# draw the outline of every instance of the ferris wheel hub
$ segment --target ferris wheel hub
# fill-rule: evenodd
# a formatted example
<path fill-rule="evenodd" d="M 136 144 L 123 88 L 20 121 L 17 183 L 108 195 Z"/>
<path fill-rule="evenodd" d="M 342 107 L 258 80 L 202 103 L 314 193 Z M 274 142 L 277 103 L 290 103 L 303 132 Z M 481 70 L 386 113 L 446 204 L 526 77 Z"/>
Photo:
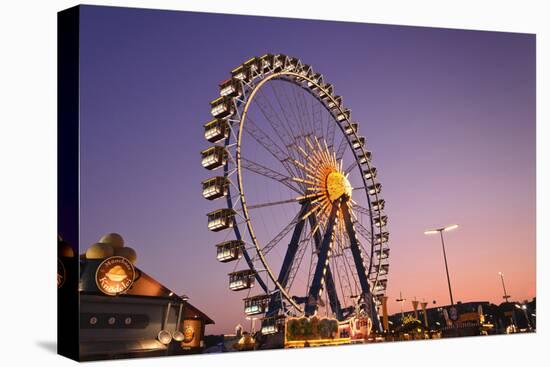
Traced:
<path fill-rule="evenodd" d="M 343 196 L 347 198 L 351 198 L 352 192 L 352 187 L 347 177 L 342 173 L 338 171 L 335 171 L 328 174 L 326 184 L 328 195 L 331 202 L 333 202 Z"/>

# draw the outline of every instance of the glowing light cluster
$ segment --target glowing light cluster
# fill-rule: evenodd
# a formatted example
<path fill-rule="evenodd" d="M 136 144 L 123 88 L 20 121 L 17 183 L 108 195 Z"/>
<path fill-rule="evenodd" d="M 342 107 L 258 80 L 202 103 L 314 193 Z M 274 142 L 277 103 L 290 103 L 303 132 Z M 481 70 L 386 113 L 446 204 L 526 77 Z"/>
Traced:
<path fill-rule="evenodd" d="M 312 141 L 306 137 L 305 140 L 306 149 L 300 146 L 296 148 L 303 157 L 302 162 L 295 160 L 294 163 L 303 171 L 303 177 L 293 177 L 294 181 L 304 184 L 306 189 L 307 194 L 303 196 L 298 197 L 297 200 L 308 200 L 312 208 L 303 215 L 302 219 L 306 219 L 313 214 L 319 219 L 316 226 L 312 230 L 313 234 L 320 228 L 325 228 L 334 202 L 339 199 L 344 198 L 342 205 L 348 205 L 349 210 L 353 217 L 355 217 L 352 209 L 354 202 L 351 198 L 353 189 L 348 179 L 349 174 L 344 173 L 342 160 L 338 160 L 335 152 L 330 150 L 325 140 L 320 140 L 314 136 Z M 335 234 L 338 239 L 337 243 L 344 243 L 345 230 L 342 209 L 340 208 L 337 213 L 337 219 L 336 223 Z"/>

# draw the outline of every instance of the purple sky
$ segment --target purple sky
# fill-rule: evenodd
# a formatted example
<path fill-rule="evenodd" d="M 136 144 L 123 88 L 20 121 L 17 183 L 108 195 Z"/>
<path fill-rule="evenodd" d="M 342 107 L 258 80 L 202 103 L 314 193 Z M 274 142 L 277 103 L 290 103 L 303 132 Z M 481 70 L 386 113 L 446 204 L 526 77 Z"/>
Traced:
<path fill-rule="evenodd" d="M 203 138 L 203 124 L 210 119 L 209 102 L 218 95 L 218 82 L 227 78 L 231 69 L 253 56 L 271 52 L 296 56 L 325 75 L 345 101 L 367 138 L 382 184 L 391 235 L 391 263 L 389 283 L 390 313 L 398 310 L 397 298 L 401 289 L 406 299 L 415 297 L 445 305 L 449 302 L 439 239 L 423 235 L 424 229 L 459 222 L 460 228 L 446 235 L 447 252 L 455 301 L 486 300 L 500 303 L 502 294 L 498 270 L 506 274 L 507 288 L 513 299 L 523 300 L 535 296 L 535 35 L 222 15 L 83 6 L 81 16 L 81 244 L 83 249 L 107 232 L 119 232 L 138 253 L 138 266 L 176 292 L 188 294 L 193 302 L 217 322 L 206 333 L 230 332 L 237 322 L 244 322 L 242 294 L 230 292 L 226 275 L 233 267 L 218 263 L 215 258 L 216 237 L 207 230 L 205 213 L 213 208 L 200 194 L 200 181 L 213 175 L 200 166 L 199 151 L 209 145 Z"/>

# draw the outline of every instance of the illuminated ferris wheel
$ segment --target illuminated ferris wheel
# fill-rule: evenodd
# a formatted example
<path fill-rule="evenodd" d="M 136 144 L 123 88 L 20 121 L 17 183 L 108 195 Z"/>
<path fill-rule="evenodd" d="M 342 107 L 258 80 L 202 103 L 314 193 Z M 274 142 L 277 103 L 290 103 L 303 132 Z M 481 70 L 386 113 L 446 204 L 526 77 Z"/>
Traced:
<path fill-rule="evenodd" d="M 360 313 L 371 318 L 375 328 L 380 329 L 378 310 L 386 290 L 389 265 L 388 233 L 386 229 L 387 217 L 384 213 L 385 200 L 380 197 L 381 184 L 377 182 L 377 169 L 372 165 L 371 152 L 367 150 L 365 137 L 359 135 L 358 123 L 352 120 L 350 110 L 344 107 L 341 96 L 335 95 L 333 86 L 319 73 L 298 59 L 279 54 L 268 54 L 248 60 L 231 71 L 231 77 L 220 84 L 220 97 L 211 102 L 211 113 L 214 119 L 204 125 L 206 139 L 214 144 L 201 152 L 203 168 L 221 173 L 202 182 L 204 199 L 226 202 L 208 214 L 208 228 L 221 237 L 216 247 L 219 262 L 235 264 L 229 274 L 229 289 L 248 293 L 244 299 L 245 315 L 262 315 L 262 334 L 276 333 L 282 320 L 288 316 L 308 316 L 322 314 L 344 320 Z"/>

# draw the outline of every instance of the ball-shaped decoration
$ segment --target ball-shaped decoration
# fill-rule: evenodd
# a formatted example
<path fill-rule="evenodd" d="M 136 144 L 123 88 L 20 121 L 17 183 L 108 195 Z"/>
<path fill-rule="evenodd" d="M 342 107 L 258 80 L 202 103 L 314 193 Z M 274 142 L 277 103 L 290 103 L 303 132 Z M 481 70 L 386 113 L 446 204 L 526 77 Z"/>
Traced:
<path fill-rule="evenodd" d="M 114 254 L 114 249 L 110 245 L 102 243 L 96 243 L 88 248 L 86 252 L 86 259 L 102 259 L 113 256 Z"/>
<path fill-rule="evenodd" d="M 105 235 L 100 239 L 99 243 L 107 244 L 113 247 L 114 248 L 122 248 L 124 245 L 124 241 L 121 235 L 117 233 L 110 233 Z"/>
<path fill-rule="evenodd" d="M 137 259 L 137 255 L 135 250 L 133 248 L 127 247 L 122 247 L 120 248 L 114 248 L 114 255 L 117 256 L 121 256 L 129 260 L 130 262 L 135 263 Z"/>
<path fill-rule="evenodd" d="M 71 258 L 75 256 L 75 253 L 72 247 L 66 242 L 62 240 L 58 241 L 58 256 L 60 257 L 64 257 Z"/>

